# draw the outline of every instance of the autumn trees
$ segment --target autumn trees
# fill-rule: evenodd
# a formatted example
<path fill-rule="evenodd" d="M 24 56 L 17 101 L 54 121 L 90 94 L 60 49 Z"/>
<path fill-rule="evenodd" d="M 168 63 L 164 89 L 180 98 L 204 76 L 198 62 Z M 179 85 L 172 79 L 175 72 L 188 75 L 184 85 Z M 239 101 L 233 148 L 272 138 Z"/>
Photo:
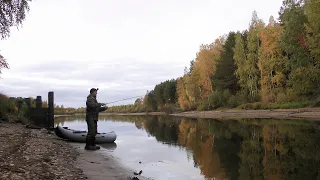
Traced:
<path fill-rule="evenodd" d="M 259 19 L 257 14 L 254 10 L 250 24 L 248 33 L 244 36 L 238 35 L 235 47 L 234 57 L 237 68 L 235 72 L 239 79 L 239 82 L 243 89 L 249 91 L 248 98 L 254 101 L 258 99 L 259 95 L 259 84 L 260 76 L 257 64 L 259 56 L 258 57 L 258 52 L 260 45 L 259 33 L 264 26 L 264 24 L 261 19 Z"/>
<path fill-rule="evenodd" d="M 276 102 L 279 94 L 284 93 L 285 89 L 286 80 L 285 73 L 285 69 L 286 59 L 282 55 L 283 51 L 280 45 L 280 39 L 283 34 L 283 29 L 280 24 L 276 23 L 273 17 L 270 17 L 269 24 L 261 31 L 259 35 L 261 43 L 261 48 L 259 48 L 259 54 L 258 65 L 260 73 L 261 81 L 260 79 L 261 91 L 261 100 L 264 102 Z"/>
<path fill-rule="evenodd" d="M 179 104 L 183 110 L 198 109 L 211 109 L 223 106 L 226 107 L 234 107 L 242 104 L 254 102 L 267 103 L 283 103 L 298 102 L 312 99 L 320 95 L 320 70 L 319 66 L 320 58 L 320 1 L 316 0 L 284 0 L 279 12 L 279 21 L 278 23 L 272 15 L 266 25 L 254 10 L 248 29 L 236 32 L 231 32 L 217 43 L 217 41 L 211 45 L 201 46 L 197 56 L 196 60 L 192 65 L 192 71 L 186 72 L 184 76 L 178 79 L 177 84 L 177 88 Z"/>
<path fill-rule="evenodd" d="M 190 62 L 190 67 L 185 67 L 184 76 L 176 78 L 175 85 L 171 84 L 167 91 L 174 92 L 173 88 L 176 87 L 175 101 L 168 101 L 169 97 L 164 96 L 165 90 L 163 83 L 156 85 L 154 90 L 147 93 L 145 97 L 145 105 L 152 110 L 160 110 L 163 105 L 173 104 L 177 105 L 183 110 L 208 110 L 220 107 L 234 107 L 239 106 L 245 108 L 250 106 L 246 105 L 258 104 L 256 108 L 301 107 L 306 105 L 316 98 L 320 96 L 320 0 L 284 0 L 279 12 L 279 18 L 270 17 L 267 23 L 258 17 L 258 13 L 254 11 L 247 29 L 235 32 L 231 32 L 216 39 L 212 44 L 201 44 L 199 50 L 195 55 L 195 59 Z"/>
<path fill-rule="evenodd" d="M 189 71 L 185 71 L 185 75 L 177 80 L 177 85 L 178 101 L 180 105 L 181 109 L 185 110 L 190 109 L 195 109 L 203 102 L 208 103 L 208 98 L 209 100 L 211 94 L 215 91 L 214 83 L 212 79 L 215 74 L 217 70 L 217 64 L 219 63 L 222 50 L 225 39 L 224 37 L 220 37 L 210 44 L 200 46 L 200 51 L 196 55 L 196 60 L 189 62 L 192 66 Z"/>
<path fill-rule="evenodd" d="M 143 99 L 136 99 L 135 103 L 134 104 L 124 105 L 112 106 L 108 108 L 107 112 L 119 112 L 123 113 L 127 112 L 131 113 L 142 112 L 161 111 L 170 112 L 176 107 L 178 106 L 177 85 L 178 85 L 177 80 L 173 79 L 169 80 L 167 80 L 156 85 L 153 90 L 147 92 Z"/>

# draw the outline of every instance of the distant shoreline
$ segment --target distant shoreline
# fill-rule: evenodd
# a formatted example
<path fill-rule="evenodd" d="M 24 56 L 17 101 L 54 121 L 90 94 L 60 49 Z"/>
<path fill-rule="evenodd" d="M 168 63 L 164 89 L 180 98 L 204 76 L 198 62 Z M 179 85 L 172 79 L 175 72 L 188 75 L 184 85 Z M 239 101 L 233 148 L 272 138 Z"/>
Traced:
<path fill-rule="evenodd" d="M 308 120 L 319 120 L 320 122 L 320 108 L 300 108 L 296 109 L 283 109 L 261 110 L 244 110 L 230 109 L 226 110 L 204 111 L 191 111 L 171 114 L 169 115 L 182 117 L 199 118 L 223 119 L 242 119 L 246 118 L 261 119 L 290 119 L 295 120 L 293 119 Z"/>
<path fill-rule="evenodd" d="M 228 109 L 224 110 L 202 111 L 189 111 L 178 113 L 167 114 L 164 112 L 156 112 L 124 113 L 111 113 L 101 112 L 100 115 L 108 115 L 129 116 L 135 116 L 142 115 L 140 116 L 149 115 L 167 115 L 180 117 L 199 118 L 222 119 L 234 119 L 251 118 L 255 118 L 259 119 L 263 118 L 284 119 L 290 119 L 313 120 L 320 120 L 320 108 L 299 108 L 295 109 L 281 109 L 259 110 L 250 110 Z M 55 117 L 68 116 L 74 116 L 72 115 L 55 115 Z M 85 113 L 78 113 L 77 115 L 85 115 Z"/>
<path fill-rule="evenodd" d="M 103 112 L 99 114 L 102 115 L 124 115 L 122 116 L 129 115 L 168 115 L 164 112 L 148 112 L 132 113 L 109 113 Z"/>

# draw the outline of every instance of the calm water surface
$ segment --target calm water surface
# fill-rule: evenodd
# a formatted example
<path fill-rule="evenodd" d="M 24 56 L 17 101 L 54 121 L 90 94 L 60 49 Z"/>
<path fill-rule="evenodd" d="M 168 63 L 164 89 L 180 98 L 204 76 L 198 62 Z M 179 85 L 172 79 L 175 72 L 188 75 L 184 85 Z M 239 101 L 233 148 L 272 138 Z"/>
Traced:
<path fill-rule="evenodd" d="M 98 132 L 116 131 L 118 138 L 113 145 L 102 145 L 102 147 L 114 149 L 108 152 L 119 158 L 132 169 L 138 171 L 142 170 L 144 176 L 162 180 L 173 179 L 177 180 L 226 179 L 239 179 L 243 180 L 256 179 L 309 179 L 320 179 L 320 122 L 296 120 L 231 120 L 195 119 L 160 116 L 101 116 L 98 125 Z M 55 124 L 69 127 L 73 129 L 86 130 L 85 116 L 76 116 L 74 117 L 60 117 L 55 119 Z"/>

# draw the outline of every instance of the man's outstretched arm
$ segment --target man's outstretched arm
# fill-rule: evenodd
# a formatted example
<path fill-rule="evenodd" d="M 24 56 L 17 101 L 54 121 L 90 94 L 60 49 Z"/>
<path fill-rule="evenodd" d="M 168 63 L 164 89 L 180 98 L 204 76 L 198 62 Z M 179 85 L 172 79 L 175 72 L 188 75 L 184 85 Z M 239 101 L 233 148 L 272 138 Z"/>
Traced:
<path fill-rule="evenodd" d="M 93 98 L 87 98 L 87 107 L 91 109 L 96 109 L 101 107 L 101 103 L 96 103 Z"/>

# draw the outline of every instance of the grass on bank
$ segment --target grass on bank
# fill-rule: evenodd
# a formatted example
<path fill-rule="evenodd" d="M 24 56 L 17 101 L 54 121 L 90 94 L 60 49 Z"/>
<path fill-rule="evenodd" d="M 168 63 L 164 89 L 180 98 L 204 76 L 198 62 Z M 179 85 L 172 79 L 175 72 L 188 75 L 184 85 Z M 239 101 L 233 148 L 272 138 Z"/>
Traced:
<path fill-rule="evenodd" d="M 251 110 L 268 109 L 292 109 L 303 108 L 311 106 L 313 104 L 309 101 L 297 101 L 295 102 L 276 103 L 265 103 L 259 102 L 243 104 L 237 107 L 236 109 L 244 109 Z"/>
<path fill-rule="evenodd" d="M 0 120 L 8 122 L 20 123 L 27 124 L 30 122 L 26 116 L 27 110 L 27 105 L 25 104 L 24 103 L 21 107 L 20 113 L 18 110 L 17 103 L 18 99 L 14 98 L 9 98 L 9 97 L 5 95 L 0 93 Z"/>

